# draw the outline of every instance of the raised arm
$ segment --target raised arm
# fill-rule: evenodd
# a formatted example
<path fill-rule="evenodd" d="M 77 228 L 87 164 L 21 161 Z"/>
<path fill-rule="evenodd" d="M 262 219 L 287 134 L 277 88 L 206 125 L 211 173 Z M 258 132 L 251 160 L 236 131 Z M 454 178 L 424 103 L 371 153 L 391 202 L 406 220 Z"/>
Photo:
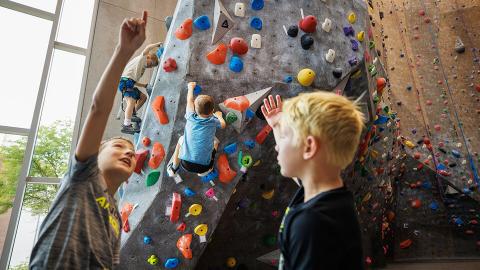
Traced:
<path fill-rule="evenodd" d="M 145 40 L 145 29 L 147 21 L 147 12 L 144 10 L 142 18 L 125 19 L 121 25 L 119 37 L 119 43 L 116 47 L 112 57 L 103 74 L 98 84 L 93 96 L 92 104 L 89 111 L 78 142 L 75 153 L 77 160 L 81 161 L 85 161 L 91 156 L 98 153 L 99 148 L 112 107 L 117 89 L 117 85 L 120 77 L 128 61 L 133 54 L 142 44 Z"/>
<path fill-rule="evenodd" d="M 142 55 L 147 55 L 150 51 L 151 50 L 156 47 L 158 48 L 159 47 L 163 44 L 163 42 L 160 42 L 156 43 L 150 44 L 146 46 L 142 53 Z"/>
<path fill-rule="evenodd" d="M 218 111 L 214 113 L 217 119 L 220 121 L 221 127 L 223 130 L 226 126 L 226 123 L 224 119 L 221 111 Z"/>
<path fill-rule="evenodd" d="M 187 101 L 186 110 L 189 111 L 194 112 L 194 96 L 193 92 L 196 85 L 196 82 L 189 82 L 188 85 Z"/>
<path fill-rule="evenodd" d="M 262 113 L 263 113 L 267 122 L 270 126 L 272 128 L 275 140 L 277 143 L 279 136 L 280 128 L 279 124 L 282 113 L 282 101 L 280 96 L 276 94 L 275 100 L 276 98 L 276 103 L 273 96 L 269 94 L 268 99 L 264 99 L 264 105 L 261 106 Z"/>

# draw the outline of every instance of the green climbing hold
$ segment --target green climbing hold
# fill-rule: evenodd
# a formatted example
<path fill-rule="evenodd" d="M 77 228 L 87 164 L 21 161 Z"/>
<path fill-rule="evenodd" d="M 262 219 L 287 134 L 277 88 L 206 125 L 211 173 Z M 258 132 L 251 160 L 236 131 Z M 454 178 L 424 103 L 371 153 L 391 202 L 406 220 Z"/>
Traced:
<path fill-rule="evenodd" d="M 369 49 L 371 49 L 375 48 L 375 42 L 374 41 L 370 41 L 369 44 Z"/>
<path fill-rule="evenodd" d="M 377 96 L 376 95 L 373 99 L 373 101 L 376 105 L 380 100 L 381 99 Z"/>
<path fill-rule="evenodd" d="M 242 166 L 248 168 L 252 166 L 253 164 L 253 158 L 249 155 L 244 155 L 241 160 L 241 162 Z"/>
<path fill-rule="evenodd" d="M 226 116 L 226 122 L 229 124 L 231 124 L 238 120 L 238 118 L 236 114 L 232 112 L 228 112 Z"/>
<path fill-rule="evenodd" d="M 383 109 L 383 110 L 385 113 L 389 113 L 390 110 L 388 106 L 385 106 Z"/>
<path fill-rule="evenodd" d="M 146 181 L 146 186 L 148 187 L 153 185 L 156 184 L 160 176 L 160 172 L 158 171 L 151 171 L 148 175 Z"/>

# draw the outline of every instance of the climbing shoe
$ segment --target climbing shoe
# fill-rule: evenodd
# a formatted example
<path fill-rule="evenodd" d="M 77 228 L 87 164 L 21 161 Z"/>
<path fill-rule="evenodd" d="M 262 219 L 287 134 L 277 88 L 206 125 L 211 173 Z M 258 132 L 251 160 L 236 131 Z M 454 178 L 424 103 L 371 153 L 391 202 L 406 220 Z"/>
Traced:
<path fill-rule="evenodd" d="M 140 132 L 140 129 L 135 129 L 132 124 L 128 125 L 123 125 L 122 123 L 122 127 L 121 132 L 124 133 L 134 135 L 134 133 L 136 133 Z"/>
<path fill-rule="evenodd" d="M 180 166 L 179 166 L 176 168 L 173 167 L 173 162 L 172 162 L 167 165 L 167 173 L 169 177 L 175 177 Z"/>

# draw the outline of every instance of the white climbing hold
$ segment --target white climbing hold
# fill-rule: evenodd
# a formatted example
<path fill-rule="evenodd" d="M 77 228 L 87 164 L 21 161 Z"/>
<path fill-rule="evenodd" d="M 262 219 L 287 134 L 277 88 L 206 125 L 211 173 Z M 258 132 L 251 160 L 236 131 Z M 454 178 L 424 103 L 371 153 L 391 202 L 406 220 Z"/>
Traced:
<path fill-rule="evenodd" d="M 322 29 L 326 32 L 330 32 L 332 25 L 332 21 L 330 19 L 326 18 L 324 22 L 322 24 Z"/>
<path fill-rule="evenodd" d="M 261 48 L 261 36 L 258 34 L 252 34 L 251 43 L 251 47 L 254 48 Z"/>
<path fill-rule="evenodd" d="M 241 17 L 245 17 L 245 4 L 243 3 L 237 3 L 235 4 L 235 8 L 234 12 L 235 16 Z"/>
<path fill-rule="evenodd" d="M 457 36 L 455 43 L 455 51 L 458 53 L 463 53 L 465 52 L 465 48 L 464 44 L 460 38 L 460 37 Z"/>
<path fill-rule="evenodd" d="M 333 63 L 333 62 L 335 59 L 335 51 L 333 49 L 329 49 L 325 57 L 326 57 L 327 62 L 332 63 Z"/>

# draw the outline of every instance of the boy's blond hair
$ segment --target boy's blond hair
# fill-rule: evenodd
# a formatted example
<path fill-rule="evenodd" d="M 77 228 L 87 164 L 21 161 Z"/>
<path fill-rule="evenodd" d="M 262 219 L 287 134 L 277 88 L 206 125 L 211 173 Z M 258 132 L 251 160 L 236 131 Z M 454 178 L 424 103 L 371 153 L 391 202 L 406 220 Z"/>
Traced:
<path fill-rule="evenodd" d="M 302 143 L 307 136 L 311 135 L 321 140 L 322 147 L 326 147 L 326 153 L 328 153 L 326 159 L 328 164 L 334 165 L 344 169 L 352 161 L 359 143 L 361 133 L 364 126 L 363 120 L 364 116 L 356 104 L 345 97 L 330 92 L 320 91 L 309 93 L 303 93 L 296 97 L 286 100 L 283 105 L 283 112 L 281 121 L 282 125 L 290 126 L 294 133 L 294 137 L 297 144 Z"/>

